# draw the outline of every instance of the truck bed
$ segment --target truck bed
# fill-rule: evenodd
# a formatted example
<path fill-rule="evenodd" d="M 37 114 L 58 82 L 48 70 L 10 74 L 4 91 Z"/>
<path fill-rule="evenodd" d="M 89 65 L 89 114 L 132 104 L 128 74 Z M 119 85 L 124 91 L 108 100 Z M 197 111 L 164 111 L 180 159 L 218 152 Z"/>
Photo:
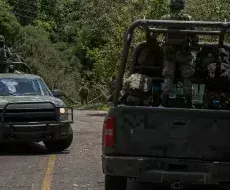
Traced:
<path fill-rule="evenodd" d="M 209 160 L 230 160 L 230 111 L 213 110 L 191 109 L 163 108 L 153 108 L 139 107 L 119 106 L 116 110 L 116 148 L 115 146 L 116 155 L 121 156 L 133 156 L 173 158 L 183 158 Z"/>

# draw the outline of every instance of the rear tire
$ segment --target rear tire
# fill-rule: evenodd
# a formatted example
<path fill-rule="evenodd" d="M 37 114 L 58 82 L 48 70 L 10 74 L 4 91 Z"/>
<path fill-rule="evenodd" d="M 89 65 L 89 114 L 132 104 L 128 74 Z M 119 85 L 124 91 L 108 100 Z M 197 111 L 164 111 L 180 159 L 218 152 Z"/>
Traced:
<path fill-rule="evenodd" d="M 126 177 L 114 176 L 106 175 L 105 178 L 105 190 L 126 190 L 127 186 L 127 179 Z"/>
<path fill-rule="evenodd" d="M 55 151 L 62 151 L 68 148 L 69 148 L 72 143 L 73 139 L 73 130 L 71 126 L 70 129 L 69 134 L 67 138 L 54 141 L 44 141 L 44 143 L 47 149 L 52 152 Z"/>

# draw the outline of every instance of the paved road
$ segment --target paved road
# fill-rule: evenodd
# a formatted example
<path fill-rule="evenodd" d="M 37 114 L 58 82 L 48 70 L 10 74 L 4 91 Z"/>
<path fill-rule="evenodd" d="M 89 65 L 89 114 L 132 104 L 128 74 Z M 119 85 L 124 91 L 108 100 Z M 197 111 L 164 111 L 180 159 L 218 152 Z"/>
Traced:
<path fill-rule="evenodd" d="M 4 146 L 0 144 L 0 190 L 104 190 L 104 181 L 101 166 L 101 130 L 105 112 L 91 111 L 75 111 L 74 115 L 75 123 L 73 124 L 74 134 L 74 140 L 70 148 L 65 152 L 54 155 L 48 153 L 46 148 L 41 144 L 31 144 L 23 145 L 15 144 Z M 129 183 L 127 190 L 135 190 L 135 183 Z M 144 190 L 152 190 L 151 187 Z"/>
<path fill-rule="evenodd" d="M 4 146 L 0 144 L 0 189 L 3 190 L 62 190 L 102 190 L 104 186 L 101 164 L 101 134 L 102 124 L 104 117 L 104 112 L 86 111 L 75 111 L 74 116 L 75 124 L 73 124 L 74 134 L 74 140 L 69 150 L 60 154 L 52 155 L 48 154 L 47 149 L 41 144 L 19 145 L 15 144 Z"/>

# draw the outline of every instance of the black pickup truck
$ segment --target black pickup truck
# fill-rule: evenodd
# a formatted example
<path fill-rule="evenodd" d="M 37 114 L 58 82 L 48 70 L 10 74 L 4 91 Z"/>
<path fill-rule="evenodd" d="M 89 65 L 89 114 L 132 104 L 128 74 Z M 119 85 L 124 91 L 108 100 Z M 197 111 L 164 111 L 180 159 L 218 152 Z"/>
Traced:
<path fill-rule="evenodd" d="M 220 47 L 229 48 L 229 45 L 223 42 L 223 36 L 229 34 L 230 23 L 224 22 L 182 21 L 139 20 L 137 20 L 128 28 L 125 38 L 122 60 L 117 80 L 117 87 L 114 95 L 113 104 L 105 118 L 103 129 L 102 152 L 102 166 L 105 177 L 105 190 L 125 190 L 129 179 L 135 180 L 140 189 L 145 189 L 144 185 L 148 184 L 157 185 L 173 189 L 181 189 L 191 186 L 200 186 L 221 188 L 226 189 L 230 187 L 230 110 L 225 110 L 205 109 L 200 106 L 196 106 L 192 108 L 179 107 L 137 106 L 129 106 L 119 103 L 119 98 L 127 62 L 128 54 L 133 35 L 133 30 L 140 26 L 144 28 L 149 27 L 149 31 L 160 33 L 175 32 L 168 29 L 159 29 L 159 26 L 166 26 L 197 27 L 202 28 L 193 31 L 187 30 L 179 30 L 176 32 L 194 33 L 201 35 L 215 35 L 220 37 L 218 43 L 200 43 L 200 48 L 216 48 Z M 204 73 L 208 70 L 197 70 L 192 81 L 194 85 L 202 85 L 206 86 L 210 83 Z M 162 82 L 161 68 L 152 68 L 148 67 L 145 74 L 150 73 L 154 83 Z M 138 66 L 132 65 L 130 74 L 138 71 Z M 219 28 L 215 30 L 209 29 Z"/>

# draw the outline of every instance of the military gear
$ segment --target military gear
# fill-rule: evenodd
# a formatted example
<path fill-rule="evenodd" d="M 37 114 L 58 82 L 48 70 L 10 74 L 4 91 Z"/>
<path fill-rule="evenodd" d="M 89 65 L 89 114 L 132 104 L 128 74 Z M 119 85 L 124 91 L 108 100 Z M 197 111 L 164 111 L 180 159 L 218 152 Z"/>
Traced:
<path fill-rule="evenodd" d="M 184 33 L 184 34 L 173 33 L 169 33 L 165 35 L 164 43 L 168 45 L 172 45 L 177 46 L 184 49 L 189 48 L 189 42 L 193 47 L 197 45 L 199 40 L 198 36 L 194 34 L 189 34 L 189 35 Z M 162 16 L 161 20 L 178 20 L 191 21 L 192 19 L 193 18 L 189 15 L 182 12 L 177 12 L 179 13 L 172 13 Z M 168 28 L 171 29 L 185 29 L 187 28 L 170 27 Z M 195 28 L 189 28 L 193 30 Z"/>
<path fill-rule="evenodd" d="M 177 50 L 167 46 L 164 46 L 163 50 L 164 54 L 164 67 L 162 75 L 164 76 L 164 83 L 162 88 L 163 92 L 163 93 L 169 95 L 171 92 L 174 84 L 174 80 L 176 68 L 177 67 L 181 73 L 182 76 L 184 80 L 184 95 L 188 95 L 192 93 L 192 85 L 190 80 L 189 80 L 193 75 L 195 71 L 192 66 L 193 59 L 193 55 L 190 51 L 184 52 Z"/>
<path fill-rule="evenodd" d="M 208 70 L 208 73 L 210 78 L 215 78 L 215 77 L 217 73 L 220 77 L 224 77 L 228 78 L 229 81 L 230 79 L 230 64 L 228 60 L 228 55 L 227 51 L 223 48 L 219 48 L 221 49 L 218 49 L 217 54 L 214 61 L 216 62 L 213 62 L 207 66 Z"/>
<path fill-rule="evenodd" d="M 2 35 L 0 35 L 0 62 L 6 61 L 8 58 L 12 56 L 12 54 L 10 50 L 5 44 L 5 37 Z"/>
<path fill-rule="evenodd" d="M 121 96 L 120 101 L 121 102 L 128 105 L 142 106 L 142 105 L 146 106 L 150 106 L 151 102 L 152 86 L 152 78 L 151 78 L 146 75 L 136 73 L 134 74 L 133 74 L 128 78 L 124 80 L 124 83 L 123 88 L 121 92 Z"/>
<path fill-rule="evenodd" d="M 220 74 L 221 77 L 227 77 L 229 81 L 230 79 L 230 64 L 225 63 L 221 63 Z M 208 65 L 208 73 L 210 78 L 214 78 L 216 75 L 216 63 L 211 63 L 213 64 Z"/>
<path fill-rule="evenodd" d="M 164 66 L 162 74 L 164 77 L 164 82 L 162 90 L 164 95 L 169 95 L 172 91 L 174 78 L 177 67 L 181 74 L 184 80 L 184 96 L 191 96 L 192 92 L 192 85 L 190 79 L 193 75 L 195 71 L 193 68 L 194 56 L 190 50 L 191 44 L 194 45 L 198 44 L 199 39 L 197 35 L 193 35 L 172 33 L 165 34 L 164 44 L 162 48 L 164 56 Z M 193 19 L 188 15 L 180 11 L 176 13 L 170 13 L 169 15 L 165 15 L 160 19 L 165 20 L 185 20 L 189 21 Z M 183 1 L 175 0 L 170 3 L 183 3 Z M 187 29 L 185 28 L 179 28 L 173 27 L 169 29 Z M 193 29 L 195 28 L 190 28 Z"/>
<path fill-rule="evenodd" d="M 143 66 L 147 66 L 154 65 L 155 60 L 154 59 L 153 53 L 152 53 L 150 48 L 146 46 L 147 47 L 143 47 L 141 50 L 137 60 L 138 64 L 138 65 Z"/>
<path fill-rule="evenodd" d="M 230 98 L 229 93 L 217 92 L 209 91 L 205 93 L 203 97 L 203 108 L 208 109 L 229 109 L 230 107 Z"/>
<path fill-rule="evenodd" d="M 30 74 L 31 70 L 30 68 L 25 62 L 24 64 L 24 60 L 18 55 L 14 53 L 14 55 L 11 51 L 10 48 L 5 45 L 5 39 L 3 35 L 0 35 L 0 73 L 21 73 L 20 70 L 21 70 L 24 72 L 29 72 Z"/>

